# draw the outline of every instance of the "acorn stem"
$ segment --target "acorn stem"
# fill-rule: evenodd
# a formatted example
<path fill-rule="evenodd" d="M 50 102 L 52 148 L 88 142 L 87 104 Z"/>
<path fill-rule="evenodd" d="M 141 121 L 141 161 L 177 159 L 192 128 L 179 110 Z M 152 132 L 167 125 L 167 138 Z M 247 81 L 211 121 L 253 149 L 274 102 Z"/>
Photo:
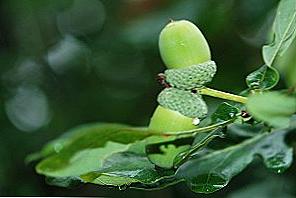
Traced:
<path fill-rule="evenodd" d="M 245 104 L 247 102 L 247 98 L 242 96 L 237 95 L 225 92 L 213 89 L 205 87 L 200 89 L 195 89 L 202 95 L 206 95 L 218 98 L 229 100 Z"/>

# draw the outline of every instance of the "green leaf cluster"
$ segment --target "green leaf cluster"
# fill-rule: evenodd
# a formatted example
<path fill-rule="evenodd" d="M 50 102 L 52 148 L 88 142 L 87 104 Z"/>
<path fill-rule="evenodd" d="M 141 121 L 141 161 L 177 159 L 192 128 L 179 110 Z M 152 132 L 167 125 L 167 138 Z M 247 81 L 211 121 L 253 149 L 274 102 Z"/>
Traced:
<path fill-rule="evenodd" d="M 46 176 L 49 184 L 66 187 L 73 186 L 84 183 L 90 183 L 98 185 L 116 186 L 123 190 L 127 187 L 146 189 L 157 189 L 185 181 L 193 191 L 201 193 L 210 193 L 220 189 L 229 183 L 232 177 L 236 175 L 254 160 L 255 156 L 260 156 L 267 167 L 278 173 L 282 172 L 288 168 L 292 161 L 292 149 L 285 141 L 287 134 L 296 134 L 296 129 L 292 128 L 283 130 L 275 131 L 271 133 L 265 132 L 232 146 L 217 150 L 213 149 L 208 145 L 213 139 L 222 135 L 221 130 L 215 130 L 209 133 L 202 133 L 194 137 L 168 137 L 156 135 L 144 129 L 131 128 L 125 125 L 111 124 L 93 124 L 81 127 L 74 130 L 68 135 L 52 142 L 45 146 L 44 149 L 59 147 L 56 151 L 53 149 L 45 154 L 40 153 L 41 160 L 36 167 L 37 172 Z M 219 114 L 215 114 L 215 118 Z"/>
<path fill-rule="evenodd" d="M 39 160 L 35 170 L 46 177 L 46 181 L 52 185 L 67 187 L 88 183 L 98 185 L 118 187 L 120 189 L 132 188 L 153 190 L 166 187 L 181 182 L 185 182 L 191 190 L 197 193 L 212 193 L 224 187 L 251 163 L 263 162 L 264 166 L 276 173 L 282 173 L 291 166 L 293 159 L 293 149 L 290 143 L 295 140 L 296 128 L 295 120 L 296 108 L 296 97 L 295 90 L 269 91 L 279 83 L 279 74 L 274 67 L 275 59 L 284 53 L 293 41 L 296 34 L 296 0 L 282 0 L 279 5 L 273 27 L 274 39 L 272 43 L 263 47 L 263 57 L 265 64 L 261 67 L 247 76 L 246 81 L 248 88 L 245 92 L 247 99 L 246 105 L 238 105 L 230 103 L 221 103 L 210 117 L 202 121 L 199 128 L 187 131 L 161 132 L 150 131 L 146 128 L 133 127 L 122 124 L 95 123 L 75 128 L 59 138 L 50 142 L 39 152 L 28 156 L 27 161 Z"/>

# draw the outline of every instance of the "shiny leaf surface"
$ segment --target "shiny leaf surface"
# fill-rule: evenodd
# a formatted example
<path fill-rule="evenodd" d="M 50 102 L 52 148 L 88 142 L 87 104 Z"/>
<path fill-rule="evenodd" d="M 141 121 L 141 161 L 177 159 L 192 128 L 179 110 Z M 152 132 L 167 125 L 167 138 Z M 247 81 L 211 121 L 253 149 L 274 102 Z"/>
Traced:
<path fill-rule="evenodd" d="M 254 89 L 258 89 L 267 90 L 272 88 L 278 83 L 279 79 L 279 74 L 277 70 L 275 68 L 264 65 L 255 71 L 249 74 L 246 79 L 246 82 L 249 88 Z"/>
<path fill-rule="evenodd" d="M 214 113 L 213 113 L 211 117 L 212 123 L 217 123 L 233 119 L 237 114 L 239 111 L 240 110 L 236 107 L 225 102 L 218 106 L 218 107 Z"/>
<path fill-rule="evenodd" d="M 66 139 L 62 137 L 62 142 L 57 140 L 44 148 L 52 147 L 56 148 L 57 144 L 59 145 L 59 149 L 47 158 L 43 160 L 37 165 L 36 169 L 38 173 L 53 177 L 65 177 L 78 176 L 97 169 L 100 168 L 105 158 L 113 153 L 123 151 L 127 149 L 130 143 L 143 139 L 151 135 L 151 133 L 144 129 L 134 128 L 125 125 L 115 124 L 91 124 L 76 129 Z"/>
<path fill-rule="evenodd" d="M 226 149 L 216 151 L 201 157 L 191 159 L 182 165 L 176 172 L 176 178 L 185 180 L 192 191 L 199 193 L 212 193 L 222 188 L 228 184 L 232 177 L 233 177 L 243 170 L 247 165 L 251 163 L 256 155 L 261 157 L 266 167 L 278 173 L 282 172 L 288 168 L 291 165 L 293 153 L 291 148 L 285 143 L 285 136 L 289 133 L 296 133 L 295 129 L 291 130 L 274 131 L 273 133 L 266 133 L 247 140 L 240 144 L 226 148 Z"/>

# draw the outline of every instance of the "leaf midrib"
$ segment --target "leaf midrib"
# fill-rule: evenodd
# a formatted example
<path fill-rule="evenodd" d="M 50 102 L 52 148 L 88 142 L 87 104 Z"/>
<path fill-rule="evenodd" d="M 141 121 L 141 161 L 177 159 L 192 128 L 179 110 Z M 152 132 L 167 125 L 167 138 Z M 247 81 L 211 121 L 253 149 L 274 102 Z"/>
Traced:
<path fill-rule="evenodd" d="M 289 29 L 290 29 L 293 23 L 296 18 L 296 12 L 294 12 L 292 19 L 288 25 L 288 26 L 285 31 L 282 38 L 284 39 L 280 39 L 280 41 L 278 47 L 277 47 L 275 52 L 272 56 L 271 63 L 270 61 L 270 65 L 271 67 L 276 57 L 277 56 L 280 49 L 284 41 Z M 268 45 L 265 47 L 269 47 Z"/>

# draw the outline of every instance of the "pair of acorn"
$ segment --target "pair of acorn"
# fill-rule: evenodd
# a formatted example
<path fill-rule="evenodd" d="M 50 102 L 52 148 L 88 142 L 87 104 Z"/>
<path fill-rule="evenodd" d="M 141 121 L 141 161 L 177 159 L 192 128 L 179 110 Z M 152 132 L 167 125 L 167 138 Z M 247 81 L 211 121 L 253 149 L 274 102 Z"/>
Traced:
<path fill-rule="evenodd" d="M 207 113 L 207 106 L 199 93 L 191 91 L 203 86 L 207 83 L 211 81 L 216 72 L 216 65 L 211 59 L 211 55 L 208 43 L 199 29 L 192 23 L 186 20 L 182 20 L 178 21 L 172 21 L 161 31 L 159 39 L 159 48 L 162 59 L 168 69 L 164 72 L 165 80 L 171 87 L 166 88 L 159 94 L 158 99 L 159 104 L 152 117 L 149 125 L 149 129 L 161 132 L 168 132 L 181 131 L 194 129 L 197 127 L 195 121 L 204 118 Z"/>

